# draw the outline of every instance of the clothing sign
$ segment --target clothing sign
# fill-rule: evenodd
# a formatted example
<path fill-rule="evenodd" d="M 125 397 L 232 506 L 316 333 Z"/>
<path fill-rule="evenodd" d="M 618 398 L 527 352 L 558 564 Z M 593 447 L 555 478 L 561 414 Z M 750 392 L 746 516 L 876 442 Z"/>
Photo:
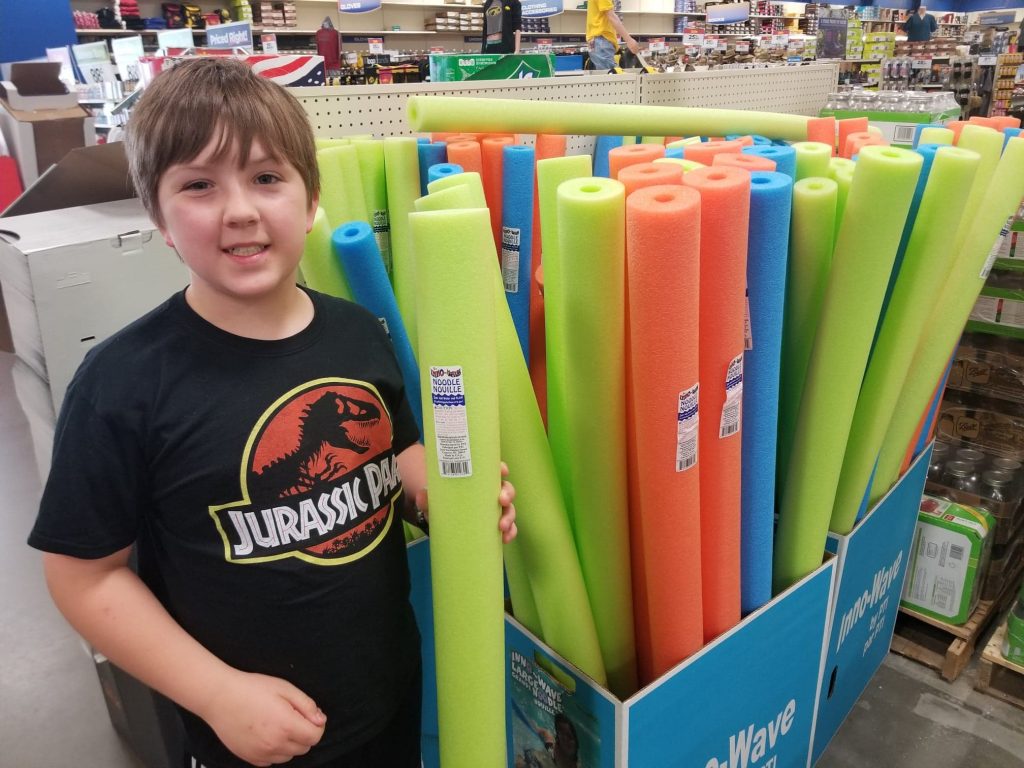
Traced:
<path fill-rule="evenodd" d="M 522 5 L 522 17 L 538 18 L 549 17 L 561 14 L 563 11 L 563 6 L 561 0 L 526 0 Z"/>
<path fill-rule="evenodd" d="M 339 0 L 338 7 L 339 12 L 346 13 L 362 13 L 376 10 L 381 7 L 381 0 Z"/>
<path fill-rule="evenodd" d="M 253 40 L 252 25 L 248 20 L 210 26 L 206 30 L 206 47 L 212 48 L 231 49 L 238 48 L 253 49 Z"/>

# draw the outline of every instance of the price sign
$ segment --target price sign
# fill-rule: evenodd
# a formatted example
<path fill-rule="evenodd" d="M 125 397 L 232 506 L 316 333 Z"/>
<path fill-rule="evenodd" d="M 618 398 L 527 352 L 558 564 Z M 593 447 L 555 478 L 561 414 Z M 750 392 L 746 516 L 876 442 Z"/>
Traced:
<path fill-rule="evenodd" d="M 930 69 L 932 64 L 932 59 L 915 59 L 912 64 L 912 69 L 916 70 L 925 69 Z"/>
<path fill-rule="evenodd" d="M 277 53 L 278 51 L 276 34 L 270 33 L 264 33 L 260 35 L 262 51 L 264 53 Z"/>
<path fill-rule="evenodd" d="M 716 48 L 719 52 L 723 52 L 727 51 L 727 42 L 724 40 L 719 40 L 717 44 Z"/>
<path fill-rule="evenodd" d="M 433 46 L 428 50 L 432 54 L 443 54 L 445 51 L 444 47 L 438 46 Z"/>
<path fill-rule="evenodd" d="M 690 56 L 698 56 L 700 52 L 700 48 L 696 46 L 688 46 L 684 48 L 685 55 Z"/>
<path fill-rule="evenodd" d="M 997 63 L 997 56 L 991 55 L 986 56 L 979 56 L 978 61 L 979 66 L 995 66 Z"/>
<path fill-rule="evenodd" d="M 685 33 L 683 36 L 683 42 L 684 46 L 691 47 L 689 46 L 702 47 L 704 40 L 704 35 L 696 33 Z"/>
<path fill-rule="evenodd" d="M 544 49 L 546 50 L 551 48 L 553 44 L 553 38 L 539 38 L 537 41 L 537 47 L 540 49 Z"/>
<path fill-rule="evenodd" d="M 788 46 L 789 42 L 789 35 L 785 34 L 774 34 L 770 36 L 771 41 L 771 45 L 776 46 L 784 47 Z"/>
<path fill-rule="evenodd" d="M 651 38 L 648 42 L 648 46 L 651 51 L 659 52 L 667 50 L 667 46 L 664 38 Z"/>
<path fill-rule="evenodd" d="M 703 49 L 708 50 L 715 50 L 717 47 L 718 39 L 714 37 L 705 37 L 702 43 Z"/>
<path fill-rule="evenodd" d="M 750 44 L 747 42 L 738 42 L 735 47 L 738 54 L 748 54 L 750 51 Z"/>
<path fill-rule="evenodd" d="M 375 37 L 369 37 L 367 40 L 369 51 L 370 53 L 379 54 L 383 54 L 384 52 L 383 38 Z"/>

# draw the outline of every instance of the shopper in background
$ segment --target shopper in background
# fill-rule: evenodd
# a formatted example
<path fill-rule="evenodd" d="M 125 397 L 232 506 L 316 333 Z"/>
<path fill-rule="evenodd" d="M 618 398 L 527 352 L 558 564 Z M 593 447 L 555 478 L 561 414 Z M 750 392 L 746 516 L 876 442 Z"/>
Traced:
<path fill-rule="evenodd" d="M 521 45 L 521 0 L 486 0 L 484 7 L 484 31 L 482 47 L 482 53 L 519 54 Z"/>
<path fill-rule="evenodd" d="M 920 5 L 907 19 L 902 26 L 903 30 L 907 33 L 907 38 L 908 42 L 924 42 L 928 41 L 937 29 L 937 23 L 935 17 L 927 12 L 926 6 Z"/>
<path fill-rule="evenodd" d="M 184 62 L 158 77 L 141 98 L 129 124 L 127 150 L 134 187 L 169 246 L 175 248 L 190 273 L 189 287 L 90 351 L 68 389 L 57 426 L 52 467 L 29 543 L 44 552 L 44 569 L 54 601 L 73 626 L 100 654 L 179 704 L 191 753 L 182 764 L 215 768 L 268 765 L 401 768 L 419 766 L 420 673 L 419 638 L 408 597 L 409 580 L 400 515 L 424 523 L 426 459 L 390 342 L 375 316 L 354 304 L 299 288 L 294 277 L 318 203 L 319 181 L 312 129 L 294 97 L 237 61 L 204 57 Z M 498 526 L 505 541 L 515 536 L 512 486 L 502 484 Z M 134 546 L 139 576 L 127 567 Z"/>
<path fill-rule="evenodd" d="M 618 16 L 615 12 L 613 0 L 588 0 L 587 6 L 586 37 L 589 48 L 589 57 L 594 70 L 607 71 L 615 67 L 615 54 L 618 48 L 618 40 L 620 36 L 625 43 L 629 51 L 635 54 L 639 51 L 640 47 L 636 40 L 631 36 Z"/>

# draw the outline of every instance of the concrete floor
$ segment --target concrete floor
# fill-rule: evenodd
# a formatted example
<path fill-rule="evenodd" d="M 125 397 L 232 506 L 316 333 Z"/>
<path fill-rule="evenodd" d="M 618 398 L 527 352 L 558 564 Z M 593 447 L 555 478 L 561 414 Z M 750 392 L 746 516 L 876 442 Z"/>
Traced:
<path fill-rule="evenodd" d="M 12 377 L 13 355 L 0 352 L 0 485 L 6 502 L 0 514 L 0 614 L 4 617 L 0 624 L 0 765 L 4 768 L 144 768 L 111 727 L 91 658 L 82 643 L 50 603 L 41 574 L 38 554 L 25 545 L 41 490 L 26 413 L 15 394 Z M 819 768 L 1024 768 L 1024 712 L 972 690 L 976 663 L 953 685 L 945 683 L 931 670 L 891 653 L 820 761 Z"/>

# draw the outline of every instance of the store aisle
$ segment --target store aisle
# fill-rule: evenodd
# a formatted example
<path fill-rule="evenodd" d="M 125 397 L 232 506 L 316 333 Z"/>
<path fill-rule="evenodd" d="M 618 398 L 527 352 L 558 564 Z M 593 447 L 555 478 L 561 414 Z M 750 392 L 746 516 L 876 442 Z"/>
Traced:
<path fill-rule="evenodd" d="M 110 724 L 92 662 L 79 639 L 51 605 L 41 573 L 39 555 L 24 544 L 42 488 L 35 466 L 28 424 L 14 391 L 11 373 L 14 356 L 0 352 L 0 484 L 7 502 L 0 516 L 0 562 L 4 563 L 0 585 L 0 647 L 4 655 L 0 670 L 0 764 L 5 768 L 143 768 L 124 745 Z M 932 670 L 890 654 L 817 768 L 889 768 L 1024 768 L 1024 712 L 973 691 L 976 662 L 955 685 L 946 685 Z"/>

